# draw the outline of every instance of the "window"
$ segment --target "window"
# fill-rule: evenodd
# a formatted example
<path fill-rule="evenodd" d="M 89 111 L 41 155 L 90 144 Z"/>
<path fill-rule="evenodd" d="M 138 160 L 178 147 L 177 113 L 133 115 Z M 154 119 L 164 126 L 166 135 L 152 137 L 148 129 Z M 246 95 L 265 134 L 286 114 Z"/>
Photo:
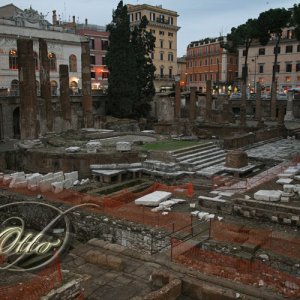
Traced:
<path fill-rule="evenodd" d="M 213 63 L 213 59 L 211 57 L 210 61 L 210 65 L 214 64 Z"/>
<path fill-rule="evenodd" d="M 173 33 L 172 32 L 168 32 L 168 36 L 171 37 L 173 37 Z"/>
<path fill-rule="evenodd" d="M 169 79 L 172 79 L 173 76 L 172 69 L 171 67 L 169 70 Z"/>
<path fill-rule="evenodd" d="M 264 83 L 264 78 L 263 77 L 259 77 L 259 81 L 260 83 Z"/>
<path fill-rule="evenodd" d="M 77 59 L 75 55 L 73 54 L 69 56 L 69 68 L 70 72 L 77 72 Z"/>
<path fill-rule="evenodd" d="M 50 67 L 50 71 L 56 71 L 57 69 L 56 61 L 56 57 L 55 53 L 51 52 L 48 55 Z"/>
<path fill-rule="evenodd" d="M 90 38 L 89 41 L 89 45 L 90 49 L 95 49 L 95 42 L 94 38 Z"/>
<path fill-rule="evenodd" d="M 273 68 L 275 68 L 275 72 L 278 73 L 280 72 L 280 66 L 278 63 L 277 65 L 273 65 Z"/>
<path fill-rule="evenodd" d="M 91 65 L 95 65 L 96 64 L 95 55 L 91 55 L 90 58 L 90 63 Z"/>
<path fill-rule="evenodd" d="M 108 79 L 108 77 L 109 73 L 107 72 L 103 72 L 102 75 L 102 79 Z"/>
<path fill-rule="evenodd" d="M 193 80 L 192 74 L 190 74 L 189 77 L 189 81 L 192 82 Z"/>
<path fill-rule="evenodd" d="M 150 55 L 150 56 L 153 61 L 154 57 L 154 52 L 151 52 Z"/>
<path fill-rule="evenodd" d="M 35 70 L 38 70 L 38 56 L 36 52 L 33 52 L 33 56 L 35 65 Z"/>
<path fill-rule="evenodd" d="M 288 45 L 287 47 L 286 45 L 286 53 L 292 53 L 293 51 L 293 46 L 292 45 Z"/>
<path fill-rule="evenodd" d="M 163 78 L 164 76 L 164 68 L 162 67 L 160 67 L 160 77 Z"/>
<path fill-rule="evenodd" d="M 54 80 L 53 79 L 50 83 L 51 89 L 51 94 L 52 96 L 56 96 L 57 94 L 58 86 L 56 81 Z"/>
<path fill-rule="evenodd" d="M 207 63 L 207 59 L 205 59 L 205 65 L 207 65 L 208 61 Z"/>
<path fill-rule="evenodd" d="M 96 78 L 95 73 L 95 71 L 91 71 L 91 79 L 95 79 Z"/>
<path fill-rule="evenodd" d="M 205 81 L 207 81 L 207 74 L 205 74 L 205 75 L 204 78 L 205 76 Z"/>
<path fill-rule="evenodd" d="M 293 39 L 295 36 L 295 31 L 293 30 L 287 30 L 287 39 Z"/>
<path fill-rule="evenodd" d="M 150 13 L 150 21 L 155 21 L 155 13 L 151 12 Z"/>
<path fill-rule="evenodd" d="M 300 72 L 300 63 L 298 63 L 300 62 L 296 63 L 296 72 Z"/>
<path fill-rule="evenodd" d="M 161 23 L 164 23 L 164 20 L 165 16 L 163 15 L 159 15 L 159 20 L 157 20 Z"/>
<path fill-rule="evenodd" d="M 259 64 L 259 73 L 264 73 L 264 64 Z"/>
<path fill-rule="evenodd" d="M 265 48 L 259 48 L 259 52 L 258 50 L 259 54 L 260 55 L 265 55 Z"/>
<path fill-rule="evenodd" d="M 173 61 L 173 53 L 169 53 L 168 56 L 168 61 Z"/>
<path fill-rule="evenodd" d="M 159 31 L 159 35 L 164 35 L 164 31 Z"/>
<path fill-rule="evenodd" d="M 298 45 L 297 46 L 297 52 L 300 52 L 300 44 Z"/>
<path fill-rule="evenodd" d="M 243 50 L 242 56 L 243 55 L 245 58 L 246 54 L 246 50 Z"/>
<path fill-rule="evenodd" d="M 9 51 L 9 69 L 13 69 L 14 70 L 18 69 L 17 58 L 17 50 L 13 49 Z"/>
<path fill-rule="evenodd" d="M 286 63 L 286 72 L 292 72 L 292 64 L 290 63 Z"/>
<path fill-rule="evenodd" d="M 169 17 L 168 19 L 168 23 L 169 25 L 173 25 L 173 17 Z"/>
<path fill-rule="evenodd" d="M 160 52 L 160 60 L 163 60 L 164 58 L 163 59 L 164 53 L 162 52 Z"/>
<path fill-rule="evenodd" d="M 141 12 L 139 12 L 135 13 L 136 22 L 137 20 L 138 22 L 141 18 Z"/>
<path fill-rule="evenodd" d="M 102 65 L 106 65 L 106 60 L 105 56 L 102 56 Z"/>
<path fill-rule="evenodd" d="M 202 80 L 202 74 L 199 74 L 199 78 L 201 82 Z"/>
<path fill-rule="evenodd" d="M 155 34 L 155 30 L 154 29 L 150 29 L 150 33 Z"/>
<path fill-rule="evenodd" d="M 130 22 L 133 22 L 133 14 L 130 14 Z"/>
<path fill-rule="evenodd" d="M 291 81 L 291 77 L 290 76 L 286 76 L 285 79 L 286 83 L 292 82 Z"/>
<path fill-rule="evenodd" d="M 194 74 L 194 79 L 193 79 L 195 83 L 197 80 L 197 74 Z"/>
<path fill-rule="evenodd" d="M 160 48 L 163 48 L 163 40 L 160 40 Z"/>
<path fill-rule="evenodd" d="M 103 50 L 107 50 L 108 48 L 108 40 L 101 40 L 101 49 Z"/>
<path fill-rule="evenodd" d="M 172 41 L 169 41 L 169 49 L 172 49 Z"/>
<path fill-rule="evenodd" d="M 277 54 L 280 54 L 281 48 L 282 47 L 274 47 L 273 53 L 275 54 L 276 52 L 276 48 L 277 50 Z"/>

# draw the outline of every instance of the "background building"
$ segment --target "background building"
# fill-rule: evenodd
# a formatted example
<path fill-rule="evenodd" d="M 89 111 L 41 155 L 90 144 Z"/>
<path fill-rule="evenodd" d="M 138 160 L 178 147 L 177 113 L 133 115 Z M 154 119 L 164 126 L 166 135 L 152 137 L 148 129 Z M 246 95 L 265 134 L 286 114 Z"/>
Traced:
<path fill-rule="evenodd" d="M 279 91 L 287 91 L 289 88 L 300 87 L 300 42 L 295 39 L 293 28 L 286 28 L 283 32 L 278 51 L 278 58 L 276 78 L 278 83 L 277 87 Z M 275 56 L 274 58 L 275 41 L 271 40 L 268 45 L 262 46 L 256 42 L 249 50 L 248 57 L 248 86 L 253 90 L 255 90 L 255 83 L 259 81 L 266 92 L 270 92 L 271 88 L 272 74 Z M 239 48 L 239 66 L 238 70 L 240 78 L 242 75 L 242 69 L 244 65 L 245 53 L 245 48 Z"/>
<path fill-rule="evenodd" d="M 39 44 L 38 39 L 42 38 L 47 42 L 48 48 L 48 56 L 50 60 L 50 78 L 52 94 L 55 95 L 59 94 L 59 64 L 65 64 L 69 66 L 69 75 L 70 87 L 76 94 L 81 88 L 81 41 L 86 40 L 82 37 L 65 31 L 60 27 L 51 25 L 43 16 L 31 8 L 23 11 L 12 4 L 0 8 L 0 71 L 0 85 L 2 94 L 14 95 L 18 95 L 18 70 L 17 59 L 18 55 L 17 50 L 17 38 L 27 38 L 33 40 L 34 57 L 36 61 L 36 78 L 37 92 L 39 92 Z"/>
<path fill-rule="evenodd" d="M 236 78 L 237 64 L 237 55 L 230 53 L 225 49 L 221 47 L 221 43 L 224 39 L 224 36 L 219 38 L 209 39 L 209 38 L 193 42 L 188 45 L 186 61 L 187 61 L 187 87 L 195 87 L 199 90 L 205 92 L 207 80 L 211 80 L 213 84 L 214 90 L 224 94 L 226 86 L 230 88 Z"/>
<path fill-rule="evenodd" d="M 181 28 L 177 26 L 177 19 L 178 15 L 177 12 L 165 9 L 161 6 L 152 6 L 144 4 L 142 5 L 133 5 L 127 4 L 131 24 L 136 25 L 141 20 L 142 16 L 146 16 L 149 21 L 148 29 L 156 38 L 155 49 L 152 55 L 153 62 L 156 68 L 155 77 L 155 82 L 154 82 L 156 90 L 159 91 L 160 87 L 167 86 L 172 86 L 175 80 L 174 75 L 177 75 L 177 31 Z"/>
<path fill-rule="evenodd" d="M 106 65 L 105 58 L 108 46 L 108 41 L 109 33 L 105 31 L 105 27 L 96 25 L 88 24 L 87 19 L 84 24 L 76 24 L 76 33 L 80 35 L 84 35 L 85 37 L 89 38 L 90 44 L 90 52 L 91 76 L 91 80 L 92 90 L 106 90 L 108 86 L 108 76 L 109 72 Z"/>

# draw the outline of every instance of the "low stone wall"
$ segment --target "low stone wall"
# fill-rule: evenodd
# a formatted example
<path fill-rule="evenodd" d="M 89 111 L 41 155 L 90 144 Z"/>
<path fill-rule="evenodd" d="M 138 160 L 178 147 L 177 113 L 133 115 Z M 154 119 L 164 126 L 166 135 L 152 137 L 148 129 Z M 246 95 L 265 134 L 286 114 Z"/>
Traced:
<path fill-rule="evenodd" d="M 234 149 L 243 147 L 248 145 L 278 137 L 285 137 L 286 133 L 285 129 L 275 128 L 272 129 L 268 128 L 269 129 L 264 129 L 237 136 L 224 138 L 223 143 L 223 147 L 226 149 Z"/>
<path fill-rule="evenodd" d="M 181 294 L 182 283 L 181 280 L 165 272 L 154 272 L 151 277 L 152 282 L 154 286 L 162 287 L 160 289 L 151 293 L 146 296 L 142 297 L 135 297 L 130 300 L 174 300 L 178 298 Z"/>
<path fill-rule="evenodd" d="M 73 228 L 73 232 L 77 240 L 85 242 L 91 239 L 96 238 L 118 244 L 137 251 L 141 253 L 151 253 L 151 251 L 158 251 L 171 244 L 168 238 L 164 238 L 165 232 L 153 229 L 144 225 L 138 224 L 131 222 L 110 218 L 100 213 L 96 213 L 88 210 L 79 209 L 67 214 L 70 218 Z M 45 215 L 45 210 L 41 211 L 40 206 L 33 206 L 28 209 L 24 206 L 20 206 L 20 211 L 30 215 L 33 222 L 41 223 L 36 225 L 37 228 L 41 227 L 44 228 L 47 223 L 47 218 L 33 218 L 36 216 Z M 13 193 L 8 191 L 0 190 L 0 202 L 3 204 L 20 201 L 28 201 L 36 200 L 29 197 Z M 41 200 L 56 206 L 65 211 L 70 207 L 64 204 L 55 202 L 49 202 L 44 199 Z M 153 241 L 153 237 L 155 237 L 155 244 Z"/>
<path fill-rule="evenodd" d="M 123 152 L 114 152 L 113 156 L 111 152 L 89 153 L 76 153 L 72 154 L 68 153 L 51 153 L 44 151 L 35 150 L 19 151 L 5 152 L 0 153 L 0 169 L 23 170 L 27 172 L 39 172 L 41 169 L 45 173 L 61 171 L 65 172 L 78 171 L 80 178 L 91 176 L 91 171 L 89 167 L 92 164 L 130 163 L 140 162 L 139 153 L 136 151 L 132 151 L 124 153 Z"/>

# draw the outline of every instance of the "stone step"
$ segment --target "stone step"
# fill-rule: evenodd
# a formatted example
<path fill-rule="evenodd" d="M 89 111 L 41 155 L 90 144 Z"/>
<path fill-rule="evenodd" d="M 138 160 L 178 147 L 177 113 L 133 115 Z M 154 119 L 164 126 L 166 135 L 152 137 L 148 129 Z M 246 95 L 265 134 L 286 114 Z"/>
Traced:
<path fill-rule="evenodd" d="M 211 150 L 206 151 L 197 155 L 195 155 L 192 157 L 182 161 L 179 162 L 183 163 L 193 163 L 194 161 L 201 160 L 206 158 L 213 157 L 219 155 L 225 155 L 225 151 L 219 149 L 217 147 L 215 151 Z"/>
<path fill-rule="evenodd" d="M 221 153 L 221 154 L 210 156 L 203 158 L 203 160 L 200 156 L 200 159 L 189 163 L 190 165 L 195 166 L 201 165 L 201 164 L 216 160 L 217 159 L 224 158 L 225 161 L 225 157 L 224 153 Z"/>
<path fill-rule="evenodd" d="M 211 166 L 219 164 L 223 162 L 225 162 L 225 156 L 222 157 L 218 159 L 213 160 L 202 164 L 196 165 L 194 168 L 194 170 L 198 170 Z"/>
<path fill-rule="evenodd" d="M 185 159 L 189 155 L 198 155 L 198 153 L 206 151 L 210 151 L 212 149 L 219 149 L 214 145 L 211 145 L 197 149 L 190 150 L 179 154 L 175 156 L 171 156 L 177 160 Z"/>
<path fill-rule="evenodd" d="M 215 145 L 211 142 L 206 142 L 208 143 L 205 143 L 189 147 L 181 148 L 176 150 L 170 151 L 167 152 L 174 157 L 176 157 L 180 156 L 181 153 L 185 153 L 186 152 L 195 150 L 196 152 L 199 149 L 210 146 L 214 146 Z"/>

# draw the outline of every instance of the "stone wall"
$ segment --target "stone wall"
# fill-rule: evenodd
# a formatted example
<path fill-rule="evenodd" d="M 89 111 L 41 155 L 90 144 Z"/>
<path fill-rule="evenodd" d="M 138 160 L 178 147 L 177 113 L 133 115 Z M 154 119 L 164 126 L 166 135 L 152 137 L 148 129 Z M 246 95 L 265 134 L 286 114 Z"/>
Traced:
<path fill-rule="evenodd" d="M 29 150 L 25 151 L 19 150 L 20 151 L 0 152 L 0 169 L 23 170 L 27 172 L 40 172 L 42 169 L 44 173 L 61 171 L 65 172 L 78 171 L 81 178 L 90 176 L 91 172 L 89 166 L 93 164 L 128 163 L 140 162 L 140 158 L 138 157 L 139 153 L 134 151 L 124 153 L 120 152 L 115 152 L 113 156 L 111 152 L 107 153 L 104 152 L 100 153 L 57 153 L 52 153 L 35 150 Z"/>
<path fill-rule="evenodd" d="M 137 251 L 140 253 L 151 253 L 151 249 L 153 251 L 161 249 L 170 244 L 169 238 L 164 238 L 165 232 L 153 229 L 144 225 L 138 224 L 131 222 L 110 218 L 100 213 L 93 212 L 86 209 L 82 210 L 78 209 L 68 214 L 70 218 L 73 229 L 74 237 L 78 240 L 85 242 L 91 239 L 95 238 L 115 243 Z M 47 220 L 45 210 L 41 210 L 40 206 L 35 206 L 29 210 L 25 206 L 19 206 L 19 213 L 24 211 L 27 215 L 31 214 L 34 222 L 41 222 L 41 224 L 36 224 L 35 227 L 45 227 L 45 221 L 47 224 Z M 1 204 L 4 204 L 19 201 L 28 201 L 33 199 L 29 197 L 0 190 L 0 198 Z M 70 206 L 56 202 L 51 202 L 52 205 L 58 207 L 63 211 L 67 210 Z M 40 216 L 43 215 L 43 218 L 36 218 L 36 216 Z M 155 243 L 153 243 L 153 237 L 155 237 Z M 51 218 L 51 214 L 49 212 L 49 218 Z M 48 202 L 43 199 L 42 201 Z"/>
<path fill-rule="evenodd" d="M 19 127 L 20 132 L 19 120 L 20 122 L 20 113 L 16 110 L 20 109 L 20 97 L 0 97 L 0 139 L 7 138 L 19 138 L 19 134 L 16 127 Z M 75 130 L 83 127 L 82 96 L 71 96 L 71 128 Z M 64 128 L 63 124 L 64 124 L 62 109 L 59 101 L 59 97 L 52 97 L 52 103 L 54 123 L 54 132 L 61 132 Z M 40 133 L 43 134 L 47 132 L 47 117 L 45 99 L 38 97 L 37 106 L 38 115 L 37 117 L 39 125 Z M 93 96 L 93 115 L 95 119 L 106 114 L 105 105 L 108 96 L 103 95 L 101 96 Z M 99 121 L 94 125 L 99 127 Z"/>
<path fill-rule="evenodd" d="M 223 143 L 223 147 L 226 149 L 234 149 L 242 147 L 259 142 L 266 140 L 267 140 L 278 137 L 285 137 L 286 135 L 286 130 L 283 128 L 272 128 L 274 129 L 266 128 L 268 129 L 264 129 L 237 136 L 224 138 Z"/>

